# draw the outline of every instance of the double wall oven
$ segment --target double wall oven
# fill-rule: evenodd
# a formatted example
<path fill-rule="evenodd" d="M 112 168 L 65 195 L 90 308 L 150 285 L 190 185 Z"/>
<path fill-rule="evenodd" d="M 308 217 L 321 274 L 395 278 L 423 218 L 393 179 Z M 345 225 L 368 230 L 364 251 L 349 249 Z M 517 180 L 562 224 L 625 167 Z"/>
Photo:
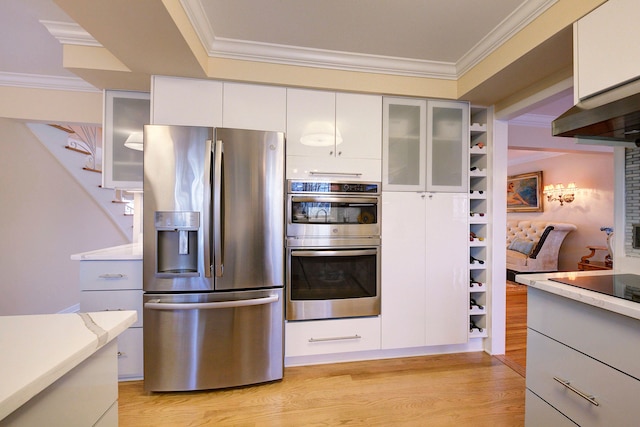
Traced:
<path fill-rule="evenodd" d="M 380 211 L 381 207 L 380 192 L 380 183 L 348 182 L 328 182 L 291 180 L 287 184 L 287 253 L 286 320 L 324 319 L 380 315 Z"/>

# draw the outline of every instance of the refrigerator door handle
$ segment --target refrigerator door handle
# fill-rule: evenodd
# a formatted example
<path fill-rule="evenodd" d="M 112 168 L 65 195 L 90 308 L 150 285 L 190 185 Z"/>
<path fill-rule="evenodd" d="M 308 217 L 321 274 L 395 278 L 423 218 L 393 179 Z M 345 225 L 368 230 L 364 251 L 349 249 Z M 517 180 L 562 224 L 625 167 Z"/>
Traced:
<path fill-rule="evenodd" d="M 216 140 L 214 148 L 214 164 L 213 191 L 213 225 L 214 255 L 214 259 L 215 277 L 223 277 L 223 252 L 222 243 L 223 239 L 222 232 L 222 202 L 221 198 L 222 182 L 222 164 L 223 142 L 220 140 Z"/>
<path fill-rule="evenodd" d="M 153 299 L 144 304 L 144 308 L 155 310 L 183 310 L 206 309 L 211 309 L 234 308 L 270 304 L 278 301 L 280 297 L 276 294 L 267 297 L 243 300 L 227 301 L 200 303 L 162 303 L 157 299 Z"/>
<path fill-rule="evenodd" d="M 204 194 L 203 212 L 204 218 L 202 219 L 203 223 L 203 243 L 204 273 L 205 277 L 210 278 L 211 276 L 212 265 L 211 260 L 211 244 L 210 239 L 211 235 L 210 226 L 211 202 L 212 184 L 211 180 L 212 144 L 212 140 L 206 140 L 206 152 L 210 154 L 205 157 L 204 174 L 204 178 L 203 182 L 205 183 Z"/>

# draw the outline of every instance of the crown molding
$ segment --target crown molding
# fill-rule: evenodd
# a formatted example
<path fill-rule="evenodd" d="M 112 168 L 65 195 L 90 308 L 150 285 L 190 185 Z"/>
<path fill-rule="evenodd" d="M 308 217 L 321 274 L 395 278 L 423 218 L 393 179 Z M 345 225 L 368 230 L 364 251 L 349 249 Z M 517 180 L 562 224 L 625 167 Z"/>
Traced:
<path fill-rule="evenodd" d="M 0 86 L 8 86 L 30 88 L 38 89 L 61 90 L 87 92 L 102 92 L 79 77 L 67 77 L 47 75 L 39 75 L 18 73 L 0 72 Z"/>
<path fill-rule="evenodd" d="M 66 44 L 87 46 L 96 47 L 102 47 L 102 45 L 98 42 L 86 31 L 76 23 L 62 22 L 58 21 L 40 20 L 39 22 L 48 30 L 50 34 L 56 38 L 62 45 Z"/>
<path fill-rule="evenodd" d="M 466 53 L 456 64 L 458 75 L 460 77 L 470 70 L 497 49 L 508 40 L 556 3 L 559 0 L 529 0 L 525 2 L 501 22 L 488 34 Z"/>

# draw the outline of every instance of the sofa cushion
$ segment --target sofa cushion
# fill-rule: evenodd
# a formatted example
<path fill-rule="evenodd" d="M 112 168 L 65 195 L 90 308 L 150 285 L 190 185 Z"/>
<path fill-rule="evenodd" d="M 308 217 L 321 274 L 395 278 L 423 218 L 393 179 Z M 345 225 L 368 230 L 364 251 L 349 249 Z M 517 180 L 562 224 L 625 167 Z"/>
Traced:
<path fill-rule="evenodd" d="M 526 268 L 528 264 L 529 258 L 526 254 L 519 252 L 511 250 L 507 250 L 506 254 L 506 258 L 507 264 L 512 269 L 516 271 L 522 271 L 522 268 Z"/>
<path fill-rule="evenodd" d="M 536 243 L 536 242 L 532 240 L 519 238 L 514 238 L 507 248 L 508 249 L 519 252 L 526 255 L 530 255 Z"/>

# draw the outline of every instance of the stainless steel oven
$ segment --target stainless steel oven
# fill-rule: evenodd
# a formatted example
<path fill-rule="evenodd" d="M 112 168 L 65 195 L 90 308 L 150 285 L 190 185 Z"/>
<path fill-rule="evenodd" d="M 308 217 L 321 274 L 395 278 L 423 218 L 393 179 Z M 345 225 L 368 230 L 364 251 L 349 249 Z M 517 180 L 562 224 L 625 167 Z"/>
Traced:
<path fill-rule="evenodd" d="M 346 182 L 328 182 L 288 180 L 287 213 L 287 236 L 300 238 L 317 237 L 338 238 L 380 236 L 380 183 Z"/>
<path fill-rule="evenodd" d="M 379 315 L 381 303 L 380 294 L 380 238 L 358 238 L 354 239 L 288 239 L 287 257 L 286 320 L 300 320 L 323 319 Z"/>

